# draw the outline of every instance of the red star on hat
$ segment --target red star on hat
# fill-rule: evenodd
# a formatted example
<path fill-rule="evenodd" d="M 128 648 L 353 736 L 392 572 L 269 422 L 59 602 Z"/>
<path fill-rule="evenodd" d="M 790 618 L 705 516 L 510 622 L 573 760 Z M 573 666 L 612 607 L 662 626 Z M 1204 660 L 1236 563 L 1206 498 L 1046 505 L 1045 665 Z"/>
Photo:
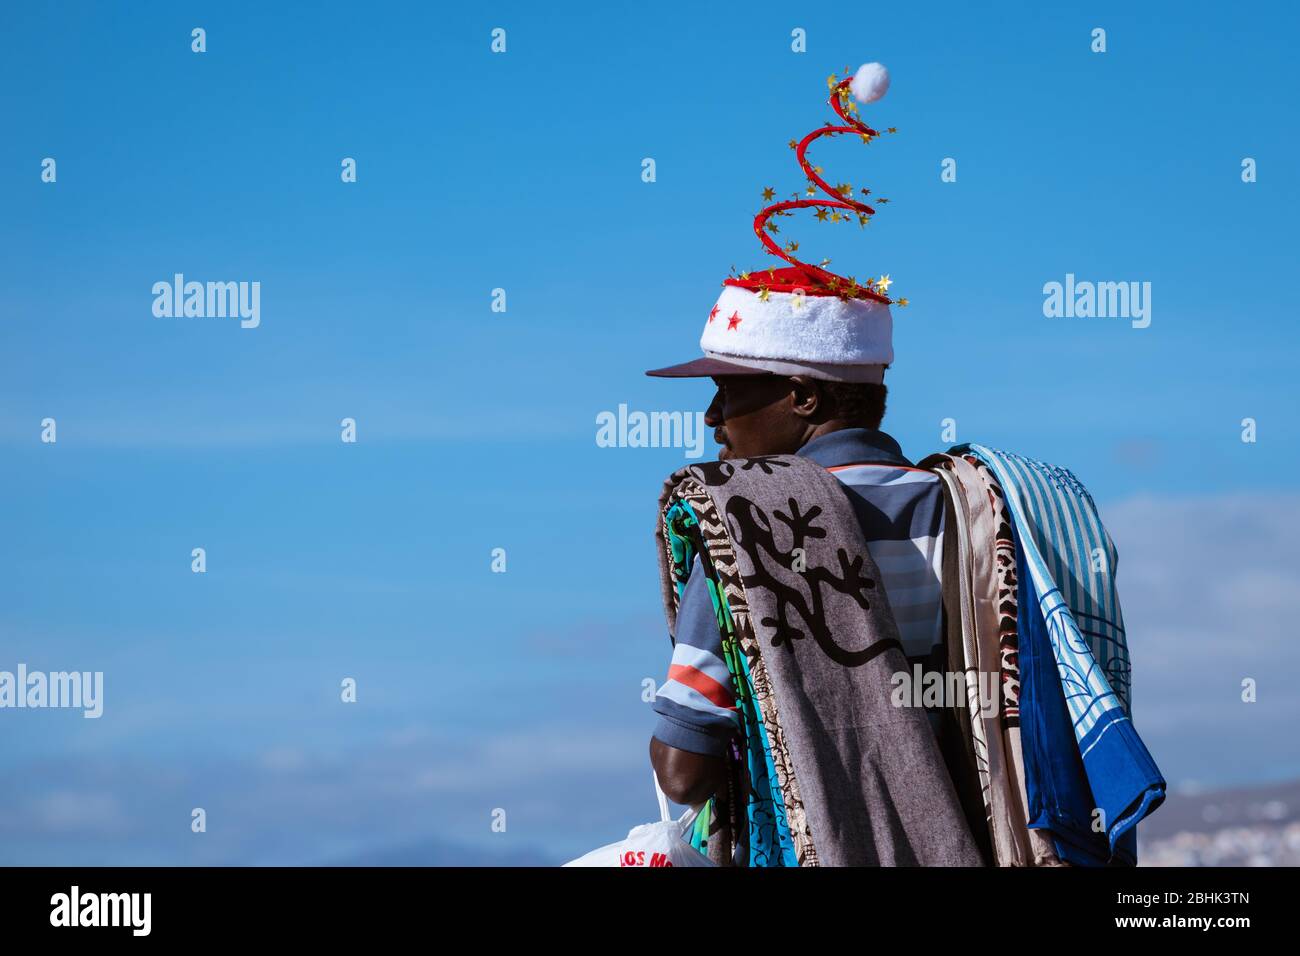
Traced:
<path fill-rule="evenodd" d="M 715 305 L 709 314 L 708 321 L 711 323 L 718 313 L 720 309 Z"/>
<path fill-rule="evenodd" d="M 727 329 L 730 330 L 736 329 L 742 320 L 742 319 L 736 310 L 728 320 L 728 324 Z"/>

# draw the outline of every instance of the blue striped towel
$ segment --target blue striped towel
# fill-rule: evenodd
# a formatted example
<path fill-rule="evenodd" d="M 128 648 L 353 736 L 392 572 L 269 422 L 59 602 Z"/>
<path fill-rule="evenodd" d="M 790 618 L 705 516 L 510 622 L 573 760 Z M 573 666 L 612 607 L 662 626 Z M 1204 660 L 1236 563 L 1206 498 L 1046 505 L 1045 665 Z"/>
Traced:
<path fill-rule="evenodd" d="M 1003 491 L 1014 524 L 1021 589 L 1020 613 L 1021 727 L 1031 828 L 1051 829 L 1061 858 L 1082 865 L 1135 864 L 1136 823 L 1164 801 L 1166 782 L 1134 727 L 1130 715 L 1130 662 L 1115 581 L 1117 553 L 1099 517 L 1092 496 L 1069 470 L 973 443 L 952 449 L 949 454 L 972 454 L 989 466 Z M 1060 687 L 1049 684 L 1053 661 Z"/>

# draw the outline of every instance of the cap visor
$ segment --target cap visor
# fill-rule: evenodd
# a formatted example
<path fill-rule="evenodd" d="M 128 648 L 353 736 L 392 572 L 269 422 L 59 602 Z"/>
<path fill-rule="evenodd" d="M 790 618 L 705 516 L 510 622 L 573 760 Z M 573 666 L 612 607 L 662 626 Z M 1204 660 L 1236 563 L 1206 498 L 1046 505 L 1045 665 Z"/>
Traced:
<path fill-rule="evenodd" d="M 767 375 L 774 374 L 765 369 L 753 367 L 709 357 L 702 357 L 689 362 L 658 369 L 646 371 L 646 375 L 654 377 L 704 377 L 746 375 Z"/>

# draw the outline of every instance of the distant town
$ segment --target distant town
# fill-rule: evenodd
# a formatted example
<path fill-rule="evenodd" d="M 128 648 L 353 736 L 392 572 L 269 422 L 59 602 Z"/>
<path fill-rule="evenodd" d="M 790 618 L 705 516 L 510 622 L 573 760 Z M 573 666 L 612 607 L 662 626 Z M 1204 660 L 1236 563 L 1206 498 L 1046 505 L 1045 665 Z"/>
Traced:
<path fill-rule="evenodd" d="M 1300 780 L 1233 790 L 1172 793 L 1161 808 L 1139 826 L 1139 866 L 1300 866 Z"/>

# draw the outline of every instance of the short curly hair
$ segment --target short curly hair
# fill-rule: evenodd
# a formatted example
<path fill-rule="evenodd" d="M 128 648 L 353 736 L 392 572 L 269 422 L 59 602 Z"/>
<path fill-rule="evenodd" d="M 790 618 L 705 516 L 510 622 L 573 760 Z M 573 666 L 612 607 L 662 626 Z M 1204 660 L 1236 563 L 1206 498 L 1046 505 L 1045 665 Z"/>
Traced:
<path fill-rule="evenodd" d="M 847 421 L 858 427 L 878 428 L 884 416 L 886 406 L 887 388 L 882 384 L 823 381 L 821 385 L 824 394 L 831 400 L 833 417 Z"/>

